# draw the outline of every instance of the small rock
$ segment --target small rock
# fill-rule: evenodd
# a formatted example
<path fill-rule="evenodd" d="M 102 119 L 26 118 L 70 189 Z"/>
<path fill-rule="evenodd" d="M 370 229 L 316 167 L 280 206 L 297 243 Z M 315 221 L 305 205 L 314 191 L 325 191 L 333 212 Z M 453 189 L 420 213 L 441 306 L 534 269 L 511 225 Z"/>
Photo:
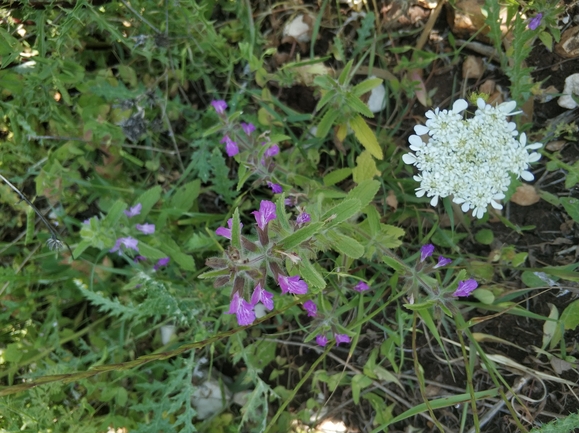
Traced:
<path fill-rule="evenodd" d="M 564 108 L 573 109 L 579 105 L 575 101 L 571 95 L 576 95 L 574 96 L 579 97 L 579 73 L 574 74 L 570 75 L 565 79 L 565 84 L 562 96 L 558 100 L 558 105 Z"/>
<path fill-rule="evenodd" d="M 579 57 L 579 26 L 575 26 L 563 32 L 560 42 L 555 45 L 554 51 L 560 56 L 567 59 Z"/>
<path fill-rule="evenodd" d="M 372 113 L 377 113 L 383 110 L 386 104 L 386 90 L 383 84 L 381 84 L 371 90 L 369 98 L 367 104 L 369 108 Z M 373 76 L 369 78 L 374 78 Z"/>
<path fill-rule="evenodd" d="M 308 43 L 311 39 L 311 26 L 314 21 L 313 17 L 307 15 L 301 14 L 296 16 L 296 17 L 288 23 L 287 23 L 283 31 L 283 37 L 289 37 L 294 38 L 297 42 L 304 43 Z"/>
<path fill-rule="evenodd" d="M 481 78 L 484 72 L 484 67 L 483 60 L 479 57 L 474 56 L 469 54 L 466 58 L 463 64 L 462 73 L 463 78 L 466 79 L 474 78 L 477 79 Z"/>

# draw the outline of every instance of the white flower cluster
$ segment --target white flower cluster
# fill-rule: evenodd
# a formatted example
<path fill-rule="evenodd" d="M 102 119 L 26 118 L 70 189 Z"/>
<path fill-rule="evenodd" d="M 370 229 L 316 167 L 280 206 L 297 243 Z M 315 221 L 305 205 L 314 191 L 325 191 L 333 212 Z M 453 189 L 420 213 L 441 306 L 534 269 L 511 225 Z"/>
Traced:
<path fill-rule="evenodd" d="M 403 155 L 403 160 L 406 164 L 415 165 L 421 173 L 413 177 L 421 185 L 416 190 L 416 195 L 432 197 L 430 204 L 436 206 L 439 196 L 443 198 L 452 195 L 454 203 L 461 204 L 463 213 L 473 209 L 475 217 L 482 218 L 489 203 L 496 209 L 503 209 L 497 200 L 501 200 L 510 183 L 510 172 L 527 181 L 534 180 L 533 174 L 528 170 L 529 164 L 540 160 L 540 153 L 527 151 L 541 148 L 541 143 L 526 144 L 526 133 L 518 134 L 515 123 L 507 121 L 507 117 L 518 113 L 513 111 L 517 105 L 514 101 L 503 103 L 495 108 L 481 99 L 477 100 L 478 109 L 472 118 L 464 119 L 462 113 L 468 106 L 467 100 L 459 99 L 453 105 L 452 110 L 441 110 L 437 108 L 426 113 L 426 125 L 417 125 L 414 129 L 416 134 L 409 137 L 410 149 L 416 152 Z M 425 143 L 421 137 L 428 134 L 428 142 Z"/>

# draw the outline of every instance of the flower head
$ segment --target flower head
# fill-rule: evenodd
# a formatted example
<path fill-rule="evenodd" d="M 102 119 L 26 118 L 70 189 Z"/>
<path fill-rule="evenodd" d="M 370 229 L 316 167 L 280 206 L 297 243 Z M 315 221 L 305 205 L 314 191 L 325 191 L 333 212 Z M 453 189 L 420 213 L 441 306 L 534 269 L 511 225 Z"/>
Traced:
<path fill-rule="evenodd" d="M 317 313 L 317 307 L 315 303 L 311 300 L 307 300 L 303 305 L 303 306 L 307 313 L 308 317 L 316 317 Z"/>
<path fill-rule="evenodd" d="M 459 282 L 457 290 L 453 293 L 453 296 L 458 297 L 465 297 L 470 295 L 478 286 L 478 285 L 477 281 L 473 279 L 468 279 L 470 280 L 461 281 Z"/>
<path fill-rule="evenodd" d="M 225 144 L 225 148 L 226 152 L 229 157 L 233 157 L 239 153 L 239 148 L 237 144 L 237 143 L 230 139 L 231 138 L 227 135 L 223 137 L 223 138 L 220 142 Z"/>
<path fill-rule="evenodd" d="M 306 282 L 300 279 L 299 275 L 288 277 L 280 274 L 278 277 L 278 282 L 280 286 L 283 293 L 290 293 L 298 295 L 306 294 L 308 290 L 308 286 Z"/>
<path fill-rule="evenodd" d="M 211 104 L 214 108 L 218 114 L 223 114 L 227 108 L 228 107 L 227 103 L 223 100 L 215 100 L 211 102 Z"/>
<path fill-rule="evenodd" d="M 425 259 L 431 256 L 435 249 L 434 245 L 430 244 L 426 244 L 421 247 L 420 253 L 421 252 L 420 262 L 424 262 Z"/>
<path fill-rule="evenodd" d="M 126 216 L 130 218 L 131 217 L 136 216 L 140 214 L 142 208 L 142 204 L 141 203 L 137 203 L 136 205 L 132 207 L 128 210 L 123 211 Z"/>
<path fill-rule="evenodd" d="M 452 261 L 451 259 L 443 257 L 444 256 L 439 256 L 438 258 L 438 262 L 434 267 L 434 269 L 436 269 L 447 265 L 451 263 Z"/>
<path fill-rule="evenodd" d="M 229 228 L 221 227 L 218 228 L 215 232 L 217 235 L 222 236 L 228 239 L 231 239 L 231 232 L 233 221 L 231 217 L 227 222 Z M 240 229 L 244 226 L 241 222 L 239 225 Z"/>
<path fill-rule="evenodd" d="M 456 204 L 460 204 L 463 212 L 473 211 L 474 216 L 481 218 L 485 213 L 489 204 L 496 209 L 503 209 L 499 201 L 505 198 L 504 192 L 509 188 L 511 173 L 526 180 L 532 180 L 533 176 L 528 170 L 529 164 L 540 159 L 540 153 L 527 153 L 542 146 L 540 142 L 527 146 L 525 134 L 519 135 L 514 122 L 508 122 L 507 117 L 517 114 L 515 101 L 505 102 L 495 107 L 478 98 L 477 109 L 472 118 L 464 119 L 461 113 L 468 107 L 468 103 L 461 99 L 456 101 L 450 111 L 437 109 L 426 112 L 426 125 L 417 125 L 414 129 L 416 134 L 409 137 L 410 148 L 414 153 L 403 154 L 403 161 L 407 164 L 416 166 L 420 173 L 413 178 L 421 184 L 416 190 L 417 197 L 429 196 L 431 206 L 436 206 L 439 198 L 451 196 Z"/>
<path fill-rule="evenodd" d="M 334 336 L 336 341 L 336 346 L 337 346 L 342 343 L 349 343 L 351 342 L 351 338 L 348 335 L 344 334 L 340 334 L 336 333 Z"/>
<path fill-rule="evenodd" d="M 245 326 L 249 325 L 253 323 L 256 317 L 253 308 L 252 304 L 248 302 L 240 296 L 238 292 L 235 292 L 231 300 L 229 311 L 225 314 L 235 314 L 237 318 L 237 321 L 240 326 Z"/>
<path fill-rule="evenodd" d="M 274 144 L 266 150 L 264 154 L 264 156 L 268 157 L 272 157 L 278 154 L 279 154 L 280 150 L 278 145 L 276 144 Z M 265 144 L 267 143 L 262 143 Z"/>
<path fill-rule="evenodd" d="M 267 181 L 267 184 L 270 189 L 271 187 L 272 192 L 275 194 L 279 194 L 283 192 L 283 187 L 282 189 L 281 185 L 273 183 L 269 181 Z"/>
<path fill-rule="evenodd" d="M 155 225 L 146 223 L 147 224 L 137 224 L 135 225 L 136 229 L 140 231 L 145 234 L 154 234 L 155 232 Z"/>
<path fill-rule="evenodd" d="M 154 264 L 153 268 L 155 271 L 159 269 L 160 267 L 164 267 L 165 266 L 169 263 L 170 259 L 169 257 L 165 257 L 160 259 L 159 259 L 155 265 Z"/>
<path fill-rule="evenodd" d="M 246 135 L 250 136 L 253 131 L 255 131 L 256 128 L 255 127 L 252 123 L 249 123 L 241 122 L 241 126 Z"/>
<path fill-rule="evenodd" d="M 255 216 L 258 227 L 263 231 L 267 225 L 269 221 L 276 219 L 277 215 L 276 214 L 276 206 L 273 202 L 265 200 L 260 201 L 260 207 L 259 211 L 251 212 Z"/>
<path fill-rule="evenodd" d="M 262 288 L 260 283 L 258 283 L 253 292 L 251 299 L 251 304 L 254 306 L 260 302 L 264 305 L 266 309 L 271 311 L 274 307 L 273 298 L 273 294 L 269 292 Z"/>
<path fill-rule="evenodd" d="M 359 281 L 354 287 L 353 289 L 356 291 L 361 292 L 366 291 L 370 289 L 369 285 L 363 281 Z"/>
<path fill-rule="evenodd" d="M 301 212 L 296 218 L 296 222 L 298 226 L 300 226 L 309 222 L 310 222 L 311 218 L 309 214 L 305 212 Z"/>
<path fill-rule="evenodd" d="M 114 252 L 119 251 L 119 255 L 120 253 L 120 249 L 121 245 L 129 249 L 131 249 L 138 252 L 139 250 L 137 244 L 138 246 L 138 240 L 134 238 L 130 237 L 122 237 L 117 239 L 114 246 L 109 252 Z"/>
<path fill-rule="evenodd" d="M 327 345 L 328 341 L 327 337 L 325 335 L 321 334 L 319 335 L 317 335 L 315 339 L 317 344 L 322 347 L 324 347 Z"/>
<path fill-rule="evenodd" d="M 528 24 L 528 28 L 531 30 L 535 30 L 541 23 L 541 22 L 543 15 L 542 13 L 539 13 L 533 17 L 529 22 Z"/>

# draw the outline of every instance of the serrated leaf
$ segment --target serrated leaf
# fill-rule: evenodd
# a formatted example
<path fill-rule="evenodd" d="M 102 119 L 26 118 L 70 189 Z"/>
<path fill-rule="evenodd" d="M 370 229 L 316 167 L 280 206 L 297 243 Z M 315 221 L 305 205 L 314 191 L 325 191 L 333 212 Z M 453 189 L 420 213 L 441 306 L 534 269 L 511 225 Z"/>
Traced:
<path fill-rule="evenodd" d="M 307 224 L 279 242 L 278 246 L 284 250 L 291 250 L 295 248 L 313 236 L 320 231 L 320 229 L 324 226 L 324 222 L 316 222 Z"/>
<path fill-rule="evenodd" d="M 383 158 L 383 152 L 378 142 L 374 133 L 367 124 L 365 120 L 359 115 L 355 115 L 349 122 L 350 126 L 354 132 L 355 136 L 364 147 L 367 150 L 377 159 L 382 160 Z"/>
<path fill-rule="evenodd" d="M 339 232 L 334 230 L 335 231 L 329 231 L 325 234 L 331 242 L 331 248 L 338 252 L 347 256 L 354 259 L 357 259 L 363 256 L 365 250 L 363 245 L 354 239 Z"/>
<path fill-rule="evenodd" d="M 141 194 L 136 201 L 136 203 L 141 203 L 142 206 L 140 216 L 142 217 L 146 217 L 153 207 L 160 199 L 162 190 L 161 186 L 157 185 L 158 186 L 153 187 Z"/>
<path fill-rule="evenodd" d="M 380 241 L 381 245 L 387 248 L 396 248 L 400 246 L 402 242 L 400 238 L 404 236 L 405 232 L 404 229 L 390 225 L 386 224 L 381 224 Z"/>
<path fill-rule="evenodd" d="M 340 114 L 340 112 L 331 108 L 326 111 L 317 127 L 316 134 L 316 138 L 325 138 L 336 120 Z"/>
<path fill-rule="evenodd" d="M 357 199 L 347 199 L 325 212 L 321 218 L 322 221 L 326 222 L 331 225 L 335 225 L 340 223 L 350 218 L 360 212 L 362 207 L 360 201 Z"/>
<path fill-rule="evenodd" d="M 352 91 L 355 96 L 359 97 L 370 91 L 376 87 L 382 84 L 383 80 L 379 78 L 369 78 L 354 86 Z"/>
<path fill-rule="evenodd" d="M 330 186 L 334 185 L 339 182 L 340 182 L 348 177 L 352 174 L 352 169 L 348 168 L 344 168 L 340 169 L 334 170 L 323 177 L 323 182 L 325 186 Z"/>
<path fill-rule="evenodd" d="M 367 104 L 363 102 L 357 97 L 353 95 L 347 95 L 345 99 L 346 99 L 346 103 L 347 107 L 352 109 L 358 113 L 363 115 L 368 118 L 374 118 L 374 113 L 370 109 Z"/>
<path fill-rule="evenodd" d="M 108 213 L 103 220 L 102 226 L 106 228 L 115 228 L 118 222 L 127 206 L 123 201 L 117 200 L 111 207 Z"/>
<path fill-rule="evenodd" d="M 344 85 L 345 84 L 347 80 L 353 65 L 353 60 L 350 60 L 344 67 L 338 79 L 338 81 L 340 85 Z"/>
<path fill-rule="evenodd" d="M 167 254 L 160 250 L 156 248 L 152 247 L 147 244 L 143 242 L 139 241 L 138 245 L 139 251 L 140 254 L 151 260 L 156 260 L 167 257 Z"/>
<path fill-rule="evenodd" d="M 335 96 L 335 92 L 333 91 L 322 91 L 322 97 L 316 106 L 316 111 L 318 112 Z M 322 88 L 325 86 L 322 86 L 314 80 L 314 84 L 315 83 Z"/>
<path fill-rule="evenodd" d="M 560 201 L 568 215 L 577 223 L 579 224 L 579 199 L 566 197 L 560 197 Z"/>
<path fill-rule="evenodd" d="M 380 182 L 373 180 L 368 180 L 358 184 L 358 185 L 348 192 L 348 198 L 354 198 L 360 201 L 361 208 L 365 208 L 373 199 L 380 188 Z"/>
<path fill-rule="evenodd" d="M 352 176 L 355 183 L 361 183 L 367 180 L 370 180 L 377 176 L 383 174 L 379 171 L 373 156 L 365 149 L 356 159 L 356 167 L 352 171 Z"/>
<path fill-rule="evenodd" d="M 307 282 L 308 286 L 321 290 L 326 287 L 326 283 L 322 275 L 318 272 L 310 261 L 304 258 L 299 264 L 299 273 L 302 278 Z"/>

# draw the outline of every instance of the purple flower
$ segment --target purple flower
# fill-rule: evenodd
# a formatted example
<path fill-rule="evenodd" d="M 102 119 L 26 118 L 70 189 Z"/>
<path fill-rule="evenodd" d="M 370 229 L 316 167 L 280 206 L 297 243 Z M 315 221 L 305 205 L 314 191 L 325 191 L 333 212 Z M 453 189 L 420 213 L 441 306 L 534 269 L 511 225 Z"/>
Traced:
<path fill-rule="evenodd" d="M 465 297 L 470 295 L 478 286 L 478 285 L 477 281 L 473 279 L 469 279 L 469 280 L 459 282 L 457 290 L 453 293 L 453 296 L 458 297 Z"/>
<path fill-rule="evenodd" d="M 215 100 L 211 102 L 211 104 L 214 108 L 218 114 L 223 114 L 227 108 L 228 107 L 227 103 L 223 100 Z"/>
<path fill-rule="evenodd" d="M 280 274 L 278 277 L 278 282 L 280 286 L 283 293 L 290 293 L 299 295 L 306 294 L 308 290 L 308 286 L 306 282 L 300 279 L 299 275 L 288 277 Z"/>
<path fill-rule="evenodd" d="M 327 337 L 325 335 L 321 334 L 319 335 L 317 335 L 315 339 L 317 344 L 322 347 L 324 347 L 327 345 L 328 341 Z"/>
<path fill-rule="evenodd" d="M 252 304 L 248 302 L 244 299 L 240 297 L 238 292 L 235 292 L 231 300 L 230 307 L 229 311 L 225 314 L 236 314 L 238 324 L 241 326 L 246 326 L 252 324 L 256 318 L 255 315 Z"/>
<path fill-rule="evenodd" d="M 258 227 L 262 230 L 264 230 L 269 221 L 276 219 L 276 206 L 273 202 L 265 200 L 260 201 L 260 207 L 259 211 L 252 212 L 256 219 Z"/>
<path fill-rule="evenodd" d="M 249 123 L 241 122 L 241 126 L 244 132 L 249 136 L 250 136 L 253 131 L 255 131 L 256 128 L 255 127 L 252 123 Z"/>
<path fill-rule="evenodd" d="M 307 300 L 303 305 L 304 308 L 308 314 L 308 317 L 316 317 L 317 313 L 317 307 L 315 303 L 311 300 Z"/>
<path fill-rule="evenodd" d="M 361 292 L 369 290 L 370 288 L 367 283 L 366 283 L 363 281 L 359 281 L 354 287 L 353 289 L 359 292 Z"/>
<path fill-rule="evenodd" d="M 161 267 L 165 266 L 169 263 L 170 259 L 169 257 L 165 257 L 158 260 L 157 262 L 153 267 L 153 268 L 155 271 L 159 269 Z"/>
<path fill-rule="evenodd" d="M 296 218 L 296 222 L 298 226 L 300 226 L 306 223 L 310 222 L 311 218 L 309 214 L 305 212 L 301 212 Z"/>
<path fill-rule="evenodd" d="M 342 343 L 349 343 L 351 342 L 351 338 L 348 335 L 344 334 L 337 334 L 337 332 L 334 336 L 336 341 L 336 344 L 337 346 Z"/>
<path fill-rule="evenodd" d="M 216 234 L 224 237 L 228 239 L 231 239 L 231 232 L 233 220 L 231 217 L 227 222 L 227 223 L 229 227 L 230 228 L 220 227 L 215 231 Z M 241 230 L 241 227 L 244 227 L 242 223 L 239 224 Z"/>
<path fill-rule="evenodd" d="M 274 144 L 265 151 L 264 156 L 268 157 L 272 157 L 278 154 L 279 154 L 280 150 L 278 145 L 276 144 Z"/>
<path fill-rule="evenodd" d="M 528 24 L 528 28 L 531 30 L 535 30 L 541 23 L 541 22 L 543 15 L 542 13 L 538 13 L 537 15 L 530 20 Z"/>
<path fill-rule="evenodd" d="M 155 233 L 155 225 L 146 223 L 147 224 L 136 224 L 135 228 L 145 234 L 151 234 Z"/>
<path fill-rule="evenodd" d="M 239 149 L 237 145 L 237 143 L 232 140 L 226 134 L 220 142 L 223 143 L 225 142 L 225 148 L 226 152 L 229 157 L 233 157 L 239 153 Z"/>
<path fill-rule="evenodd" d="M 138 262 L 147 260 L 146 257 L 145 257 L 141 255 L 137 255 L 133 260 L 135 263 L 139 263 Z"/>
<path fill-rule="evenodd" d="M 434 251 L 434 245 L 430 244 L 424 244 L 426 245 L 422 246 L 420 251 L 421 253 L 420 262 L 423 262 L 426 258 L 431 256 Z"/>
<path fill-rule="evenodd" d="M 434 269 L 436 269 L 447 265 L 451 263 L 452 261 L 451 259 L 443 257 L 444 256 L 439 256 L 438 258 L 438 262 L 434 267 Z"/>
<path fill-rule="evenodd" d="M 126 209 L 124 212 L 127 217 L 129 217 L 129 218 L 140 214 L 142 207 L 141 203 L 137 203 L 135 206 L 131 207 L 128 211 Z"/>
<path fill-rule="evenodd" d="M 273 183 L 269 181 L 267 181 L 267 184 L 270 189 L 271 187 L 272 192 L 276 194 L 279 194 L 283 192 L 283 188 L 278 184 Z"/>
<path fill-rule="evenodd" d="M 258 283 L 254 290 L 251 299 L 251 303 L 253 307 L 260 302 L 264 305 L 266 309 L 271 311 L 274 307 L 273 298 L 273 294 L 269 292 L 262 288 L 260 283 Z"/>
<path fill-rule="evenodd" d="M 132 249 L 138 252 L 139 250 L 137 246 L 138 242 L 138 240 L 134 238 L 130 237 L 123 237 L 117 239 L 114 246 L 109 252 L 115 252 L 120 250 L 121 245 L 125 246 L 127 248 Z"/>

